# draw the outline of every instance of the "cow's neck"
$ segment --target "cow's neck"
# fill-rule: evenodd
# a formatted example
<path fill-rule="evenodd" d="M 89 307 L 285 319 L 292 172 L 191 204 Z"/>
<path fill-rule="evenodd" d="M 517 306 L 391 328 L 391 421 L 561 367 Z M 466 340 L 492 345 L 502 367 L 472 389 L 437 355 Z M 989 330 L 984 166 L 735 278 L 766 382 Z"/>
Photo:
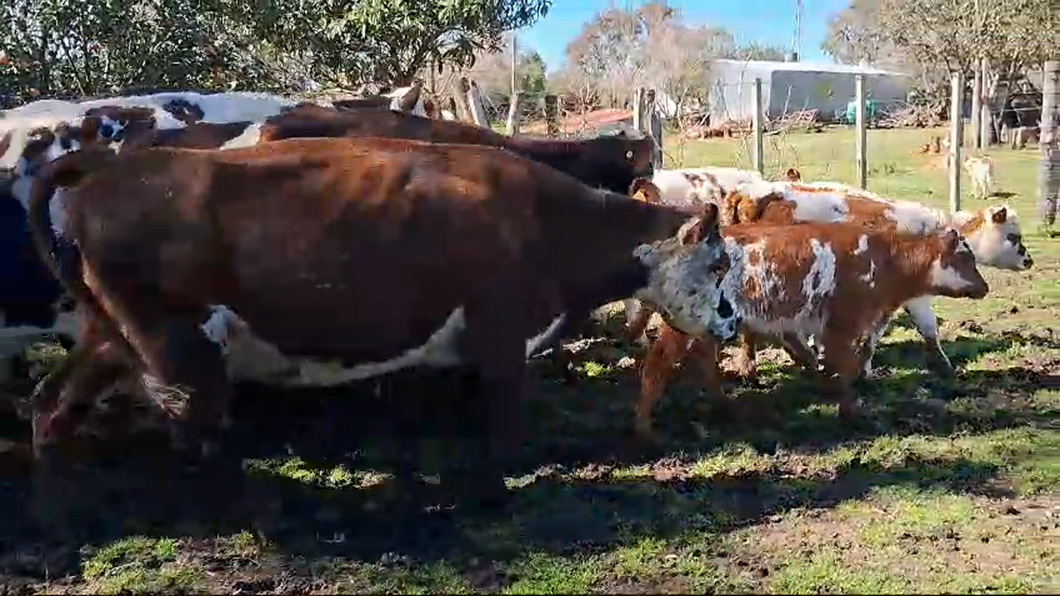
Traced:
<path fill-rule="evenodd" d="M 896 293 L 895 299 L 901 302 L 931 293 L 930 275 L 933 263 L 939 257 L 934 237 L 911 237 L 896 237 L 889 243 L 890 251 L 890 259 L 893 264 L 891 271 L 893 278 L 889 283 L 891 290 Z"/>

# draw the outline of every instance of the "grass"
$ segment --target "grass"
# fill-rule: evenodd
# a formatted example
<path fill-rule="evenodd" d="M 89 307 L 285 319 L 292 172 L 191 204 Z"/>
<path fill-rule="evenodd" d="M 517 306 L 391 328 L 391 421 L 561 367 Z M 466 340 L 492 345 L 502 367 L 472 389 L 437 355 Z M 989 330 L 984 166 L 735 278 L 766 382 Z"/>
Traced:
<path fill-rule="evenodd" d="M 380 462 L 389 438 L 402 432 L 385 424 L 388 399 L 347 396 L 317 415 L 325 422 L 272 442 L 268 420 L 250 428 L 261 457 L 248 461 L 248 488 L 239 506 L 214 520 L 198 515 L 221 488 L 194 493 L 178 482 L 156 500 L 104 501 L 105 519 L 76 536 L 44 537 L 15 530 L 18 515 L 0 533 L 0 586 L 50 592 L 180 592 L 195 591 L 449 593 L 712 593 L 716 592 L 829 593 L 959 592 L 1054 593 L 1060 589 L 1060 428 L 1060 241 L 1034 232 L 1035 151 L 993 151 L 1000 186 L 1020 213 L 1036 268 L 1021 274 L 984 269 L 992 294 L 981 301 L 937 299 L 944 348 L 961 370 L 956 380 L 938 379 L 925 369 L 921 341 L 900 319 L 882 343 L 876 361 L 888 374 L 860 389 L 867 421 L 856 429 L 839 423 L 834 405 L 819 402 L 815 387 L 774 350 L 764 352 L 758 385 L 734 388 L 732 404 L 709 403 L 688 374 L 672 386 L 655 413 L 664 448 L 653 454 L 628 448 L 637 375 L 628 358 L 642 352 L 607 338 L 623 320 L 602 308 L 599 341 L 583 342 L 574 356 L 579 383 L 567 386 L 539 364 L 535 395 L 525 405 L 530 437 L 523 469 L 510 480 L 518 492 L 510 512 L 498 518 L 446 510 L 425 512 L 402 504 L 402 493 Z M 945 205 L 946 173 L 912 151 L 938 130 L 869 131 L 869 188 L 882 194 Z M 846 130 L 769 139 L 769 172 L 795 164 L 807 179 L 852 180 L 853 134 Z M 749 165 L 741 142 L 711 139 L 668 146 L 668 155 L 682 155 L 686 164 Z M 349 455 L 319 466 L 311 457 L 277 457 L 283 444 L 361 441 Z M 427 472 L 448 458 L 425 425 L 417 454 Z M 247 412 L 270 411 L 280 427 L 290 428 L 291 412 L 255 396 Z M 23 489 L 12 479 L 0 492 L 4 499 Z M 296 408 L 308 408 L 309 397 L 298 397 Z M 986 204 L 967 197 L 967 208 Z"/>

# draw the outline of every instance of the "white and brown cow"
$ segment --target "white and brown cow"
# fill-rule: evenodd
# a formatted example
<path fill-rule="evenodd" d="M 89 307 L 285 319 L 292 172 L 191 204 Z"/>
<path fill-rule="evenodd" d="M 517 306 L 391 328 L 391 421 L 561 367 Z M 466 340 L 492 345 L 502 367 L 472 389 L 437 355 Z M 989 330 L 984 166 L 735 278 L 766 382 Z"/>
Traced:
<path fill-rule="evenodd" d="M 674 206 L 712 204 L 723 207 L 725 198 L 740 185 L 752 182 L 766 182 L 758 171 L 726 167 L 709 167 L 656 170 L 650 180 L 639 180 L 630 189 L 631 196 L 645 201 Z M 638 315 L 640 308 L 635 300 L 628 299 L 623 302 L 628 324 L 627 332 L 629 339 L 644 343 L 648 340 L 643 331 L 649 320 Z M 785 181 L 801 181 L 801 174 L 797 169 L 789 168 L 779 176 Z M 721 224 L 726 225 L 732 222 L 726 220 L 727 212 L 723 210 Z"/>
<path fill-rule="evenodd" d="M 951 229 L 925 234 L 899 232 L 846 223 L 812 223 L 777 225 L 759 223 L 731 225 L 722 230 L 731 265 L 721 284 L 727 296 L 732 297 L 743 328 L 762 335 L 818 338 L 826 380 L 839 399 L 841 417 L 850 418 L 857 413 L 852 387 L 868 355 L 863 350 L 863 338 L 889 319 L 893 312 L 913 298 L 936 295 L 978 299 L 985 296 L 989 286 L 977 270 L 974 255 L 956 230 Z M 665 324 L 648 354 L 641 369 L 641 395 L 636 408 L 638 434 L 647 439 L 652 435 L 651 410 L 663 392 L 672 370 L 691 350 L 700 353 L 712 395 L 721 396 L 717 342 L 710 338 L 694 338 Z"/>
<path fill-rule="evenodd" d="M 479 465 L 489 474 L 474 488 L 491 494 L 503 489 L 501 466 L 517 438 L 511 414 L 520 394 L 527 352 L 564 317 L 631 294 L 651 304 L 677 327 L 699 335 L 733 336 L 738 322 L 719 285 L 727 264 L 713 206 L 695 217 L 691 211 L 645 204 L 620 194 L 589 188 L 568 175 L 500 148 L 388 139 L 288 139 L 236 150 L 147 149 L 133 152 L 83 151 L 53 161 L 38 180 L 31 205 L 31 222 L 39 251 L 66 288 L 93 316 L 101 341 L 81 343 L 35 398 L 35 439 L 41 441 L 63 407 L 54 408 L 58 394 L 71 402 L 92 402 L 76 387 L 100 387 L 100 360 L 92 357 L 104 342 L 123 344 L 149 385 L 180 386 L 190 395 L 186 414 L 193 434 L 205 442 L 215 438 L 235 380 L 251 380 L 283 386 L 328 386 L 376 376 L 410 367 L 469 367 L 493 433 Z M 48 200 L 58 184 L 72 186 L 65 231 L 78 247 L 77 267 L 60 267 L 52 254 Z"/>
<path fill-rule="evenodd" d="M 205 94 L 186 92 L 170 92 L 147 95 L 107 98 L 81 102 L 42 100 L 5 112 L 0 121 L 0 172 L 5 172 L 5 181 L 0 190 L 0 359 L 5 360 L 21 352 L 28 344 L 49 333 L 73 342 L 81 330 L 76 317 L 61 300 L 61 290 L 32 251 L 26 212 L 30 189 L 37 173 L 46 164 L 63 154 L 84 148 L 103 147 L 118 150 L 149 145 L 167 145 L 215 149 L 233 141 L 238 147 L 252 123 L 283 115 L 306 104 L 274 95 L 240 92 Z M 325 113 L 354 115 L 369 108 L 376 112 L 389 110 L 424 113 L 418 84 L 375 98 L 364 99 L 370 106 L 345 105 L 342 112 L 324 105 L 310 104 Z M 58 192 L 51 205 L 56 231 L 62 227 L 64 195 Z"/>
<path fill-rule="evenodd" d="M 1022 241 L 1022 235 L 1017 213 L 1009 205 L 992 206 L 972 211 L 962 211 L 952 214 L 911 201 L 889 200 L 873 193 L 834 182 L 802 183 L 777 183 L 755 182 L 742 185 L 727 197 L 723 219 L 739 222 L 758 222 L 780 224 L 806 222 L 849 222 L 877 228 L 924 234 L 931 234 L 950 226 L 958 230 L 970 247 L 978 263 L 985 266 L 1015 271 L 1025 270 L 1033 266 L 1033 261 Z M 938 341 L 938 324 L 932 308 L 932 296 L 915 297 L 903 306 L 917 330 L 931 348 L 930 354 L 942 372 L 952 372 L 953 367 Z M 872 356 L 876 344 L 889 327 L 889 321 L 884 321 L 867 339 L 865 366 L 865 375 L 872 376 Z M 754 375 L 754 352 L 750 336 L 746 338 L 738 368 L 743 376 Z"/>

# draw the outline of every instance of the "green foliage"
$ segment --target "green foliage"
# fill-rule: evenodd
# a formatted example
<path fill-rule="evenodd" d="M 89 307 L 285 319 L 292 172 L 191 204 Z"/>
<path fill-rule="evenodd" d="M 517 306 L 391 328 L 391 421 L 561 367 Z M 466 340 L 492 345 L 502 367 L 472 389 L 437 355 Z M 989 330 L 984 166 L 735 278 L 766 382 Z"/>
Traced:
<path fill-rule="evenodd" d="M 521 74 L 520 86 L 523 92 L 535 96 L 543 95 L 546 87 L 546 65 L 540 54 L 535 51 L 523 53 L 520 60 Z"/>
<path fill-rule="evenodd" d="M 495 49 L 505 31 L 530 24 L 547 12 L 551 0 L 435 0 L 415 2 L 404 0 L 96 0 L 10 0 L 0 5 L 0 93 L 22 101 L 46 96 L 115 94 L 134 88 L 182 88 L 271 90 L 297 88 L 310 78 L 324 85 L 355 85 L 371 81 L 384 86 L 407 83 L 426 63 L 464 65 L 473 62 L 475 49 Z"/>
<path fill-rule="evenodd" d="M 397 85 L 409 84 L 416 72 L 427 64 L 465 66 L 473 65 L 476 49 L 499 49 L 503 32 L 529 25 L 547 13 L 552 0 L 432 0 L 413 2 L 406 0 L 362 0 L 357 2 L 326 0 L 250 0 L 254 5 L 247 8 L 262 14 L 259 33 L 276 45 L 288 51 L 304 53 L 313 56 L 313 77 L 352 85 L 369 81 Z"/>

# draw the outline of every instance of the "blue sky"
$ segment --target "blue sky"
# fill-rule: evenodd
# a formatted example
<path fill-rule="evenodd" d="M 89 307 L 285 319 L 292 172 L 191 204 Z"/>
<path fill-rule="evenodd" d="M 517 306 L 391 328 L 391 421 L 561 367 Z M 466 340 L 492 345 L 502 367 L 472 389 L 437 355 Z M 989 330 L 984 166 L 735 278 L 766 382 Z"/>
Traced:
<path fill-rule="evenodd" d="M 685 21 L 694 24 L 705 24 L 724 27 L 733 33 L 739 45 L 754 41 L 778 46 L 786 49 L 790 48 L 794 28 L 795 0 L 670 0 L 669 5 L 681 8 Z M 611 0 L 554 0 L 548 15 L 533 26 L 519 31 L 519 40 L 522 47 L 536 49 L 543 57 L 550 73 L 561 65 L 567 43 L 579 33 L 583 24 L 611 4 Z M 827 29 L 827 20 L 830 15 L 846 7 L 850 0 L 803 0 L 802 59 L 806 61 L 833 61 L 819 49 Z M 625 0 L 613 0 L 617 6 L 625 6 Z M 642 0 L 632 0 L 634 6 L 641 4 Z"/>

